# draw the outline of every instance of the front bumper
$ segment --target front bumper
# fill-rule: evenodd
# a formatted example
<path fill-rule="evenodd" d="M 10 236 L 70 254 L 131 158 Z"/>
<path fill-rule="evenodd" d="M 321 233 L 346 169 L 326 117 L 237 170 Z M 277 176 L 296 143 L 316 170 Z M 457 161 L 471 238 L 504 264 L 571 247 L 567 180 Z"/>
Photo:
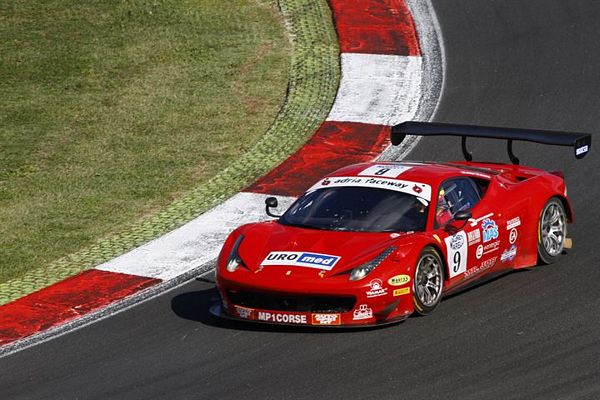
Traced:
<path fill-rule="evenodd" d="M 234 319 L 272 324 L 337 327 L 344 326 L 354 327 L 379 325 L 397 322 L 405 319 L 414 312 L 412 289 L 411 271 L 396 268 L 394 272 L 383 270 L 360 281 L 349 281 L 346 275 L 333 276 L 327 277 L 308 269 L 268 268 L 251 272 L 241 268 L 233 273 L 221 268 L 216 277 L 216 282 L 222 303 L 220 307 L 212 310 L 213 314 Z"/>
<path fill-rule="evenodd" d="M 357 300 L 355 304 L 345 310 L 337 310 L 340 312 L 324 312 L 311 310 L 305 311 L 259 308 L 236 304 L 229 299 L 224 291 L 220 291 L 222 301 L 212 305 L 209 311 L 215 316 L 243 321 L 282 325 L 330 327 L 366 327 L 394 323 L 404 320 L 413 312 L 397 298 L 387 299 L 378 299 L 374 301 Z"/>

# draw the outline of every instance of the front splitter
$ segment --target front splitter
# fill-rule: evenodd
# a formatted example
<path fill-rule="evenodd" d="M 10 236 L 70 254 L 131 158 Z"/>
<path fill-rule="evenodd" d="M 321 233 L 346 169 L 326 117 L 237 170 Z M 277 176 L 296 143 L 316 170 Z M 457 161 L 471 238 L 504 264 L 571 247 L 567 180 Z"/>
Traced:
<path fill-rule="evenodd" d="M 386 326 L 399 323 L 407 319 L 411 314 L 397 317 L 396 318 L 370 324 L 338 324 L 340 325 L 312 324 L 288 323 L 264 321 L 253 319 L 246 319 L 233 316 L 224 311 L 223 307 L 221 302 L 216 302 L 209 307 L 209 312 L 213 315 L 220 318 L 241 322 L 251 323 L 263 325 L 296 327 L 309 328 L 315 328 L 319 329 L 323 328 L 330 329 L 343 329 L 370 328 Z"/>

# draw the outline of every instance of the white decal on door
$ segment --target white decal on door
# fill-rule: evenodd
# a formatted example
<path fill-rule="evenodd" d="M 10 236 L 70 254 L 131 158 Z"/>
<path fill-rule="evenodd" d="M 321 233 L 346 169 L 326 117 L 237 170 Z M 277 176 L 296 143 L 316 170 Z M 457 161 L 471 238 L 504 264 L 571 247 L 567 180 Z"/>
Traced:
<path fill-rule="evenodd" d="M 465 272 L 467 265 L 468 245 L 466 233 L 463 230 L 454 235 L 446 238 L 445 239 L 447 250 L 447 261 L 449 269 L 450 279 Z"/>

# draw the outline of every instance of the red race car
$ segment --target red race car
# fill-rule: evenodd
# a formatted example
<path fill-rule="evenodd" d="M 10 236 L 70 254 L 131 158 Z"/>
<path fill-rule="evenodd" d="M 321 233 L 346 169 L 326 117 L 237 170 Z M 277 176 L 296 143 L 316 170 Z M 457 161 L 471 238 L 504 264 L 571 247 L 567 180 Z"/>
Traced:
<path fill-rule="evenodd" d="M 591 145 L 591 135 L 455 125 L 408 122 L 392 127 L 392 144 L 400 144 L 406 134 L 461 136 L 463 153 L 467 161 L 446 163 L 430 162 L 376 162 L 353 165 L 337 170 L 317 182 L 281 216 L 272 215 L 270 208 L 278 206 L 275 197 L 266 200 L 267 213 L 278 220 L 242 225 L 228 236 L 218 259 L 216 281 L 222 301 L 210 308 L 215 315 L 250 321 L 283 324 L 330 326 L 365 326 L 401 321 L 414 312 L 424 315 L 432 313 L 443 296 L 477 281 L 511 270 L 554 262 L 571 243 L 567 236 L 566 224 L 574 219 L 562 174 L 518 165 L 519 161 L 512 152 L 512 140 L 520 140 L 574 147 L 577 159 L 586 155 Z M 512 164 L 474 162 L 466 146 L 466 137 L 506 139 Z"/>

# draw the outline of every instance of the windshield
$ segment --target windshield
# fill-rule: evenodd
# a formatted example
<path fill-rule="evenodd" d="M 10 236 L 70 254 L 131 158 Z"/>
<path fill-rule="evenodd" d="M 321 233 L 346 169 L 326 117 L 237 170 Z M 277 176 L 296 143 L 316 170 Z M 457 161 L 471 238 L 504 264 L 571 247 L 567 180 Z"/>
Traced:
<path fill-rule="evenodd" d="M 373 232 L 396 232 L 419 231 L 425 230 L 428 206 L 426 201 L 406 193 L 384 189 L 357 187 L 333 187 L 310 191 L 297 200 L 279 220 L 282 224 L 316 229 Z"/>

